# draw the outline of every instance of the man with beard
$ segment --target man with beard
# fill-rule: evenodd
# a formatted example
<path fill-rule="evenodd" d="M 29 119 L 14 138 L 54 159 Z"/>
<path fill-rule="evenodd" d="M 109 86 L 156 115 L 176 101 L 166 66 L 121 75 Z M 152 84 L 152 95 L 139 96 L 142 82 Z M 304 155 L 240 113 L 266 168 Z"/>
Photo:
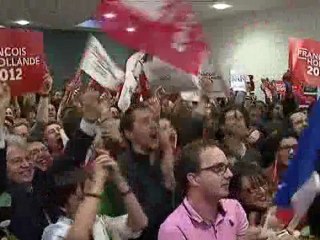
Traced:
<path fill-rule="evenodd" d="M 128 179 L 129 184 L 142 206 L 149 220 L 149 225 L 142 235 L 139 239 L 144 240 L 156 240 L 160 225 L 174 208 L 173 203 L 174 176 L 173 171 L 174 159 L 172 143 L 170 141 L 170 129 L 163 129 L 159 132 L 158 121 L 150 108 L 142 105 L 133 106 L 125 113 L 120 122 L 120 129 L 129 145 L 128 151 L 118 157 L 119 164 L 124 174 Z"/>
<path fill-rule="evenodd" d="M 254 162 L 260 165 L 261 160 L 261 156 L 258 151 L 254 148 L 247 145 L 247 141 L 252 142 L 247 125 L 246 121 L 245 116 L 242 111 L 238 108 L 234 107 L 228 109 L 222 114 L 219 122 L 220 128 L 223 134 L 223 139 L 221 139 L 227 150 L 229 157 L 232 162 L 239 161 L 247 161 Z"/>

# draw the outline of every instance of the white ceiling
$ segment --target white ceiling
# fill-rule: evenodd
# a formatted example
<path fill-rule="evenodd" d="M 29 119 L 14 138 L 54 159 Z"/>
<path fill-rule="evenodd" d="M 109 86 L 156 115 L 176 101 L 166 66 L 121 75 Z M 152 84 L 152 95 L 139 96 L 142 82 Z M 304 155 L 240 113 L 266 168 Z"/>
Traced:
<path fill-rule="evenodd" d="M 89 18 L 93 15 L 96 7 L 100 0 L 0 0 L 0 24 L 5 25 L 10 25 L 12 20 L 25 19 L 32 21 L 34 26 L 38 27 L 62 29 L 72 29 L 75 25 L 80 23 Z M 201 20 L 207 20 L 213 18 L 222 18 L 237 14 L 245 14 L 249 12 L 281 8 L 298 8 L 313 4 L 319 4 L 319 0 L 225 0 L 224 2 L 232 4 L 235 7 L 223 11 L 219 11 L 209 8 L 215 0 L 187 0 L 191 2 L 196 13 L 197 13 Z M 135 1 L 158 1 L 156 0 L 132 0 Z"/>

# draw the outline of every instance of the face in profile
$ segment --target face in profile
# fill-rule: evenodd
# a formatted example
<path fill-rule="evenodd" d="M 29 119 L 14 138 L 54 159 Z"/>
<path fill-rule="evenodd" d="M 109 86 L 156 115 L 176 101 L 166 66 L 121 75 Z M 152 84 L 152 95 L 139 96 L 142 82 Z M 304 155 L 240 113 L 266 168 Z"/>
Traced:
<path fill-rule="evenodd" d="M 230 180 L 233 175 L 229 167 L 230 166 L 229 162 L 226 157 L 222 150 L 217 147 L 211 146 L 213 147 L 208 147 L 202 150 L 200 154 L 200 169 L 198 173 L 193 175 L 189 175 L 188 178 L 191 178 L 192 183 L 199 191 L 203 196 L 209 200 L 218 200 L 227 197 L 229 193 L 229 186 Z"/>
<path fill-rule="evenodd" d="M 289 165 L 289 161 L 291 160 L 293 153 L 295 150 L 298 144 L 297 140 L 296 139 L 292 137 L 287 137 L 289 138 L 284 138 L 280 143 L 279 150 L 278 148 L 277 158 L 278 164 L 279 164 L 284 167 L 286 167 Z"/>

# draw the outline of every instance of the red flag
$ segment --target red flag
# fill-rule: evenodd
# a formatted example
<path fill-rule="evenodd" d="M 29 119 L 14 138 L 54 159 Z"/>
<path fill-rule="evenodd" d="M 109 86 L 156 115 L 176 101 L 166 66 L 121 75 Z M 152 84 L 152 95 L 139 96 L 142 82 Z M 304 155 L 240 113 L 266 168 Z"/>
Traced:
<path fill-rule="evenodd" d="M 190 5 L 182 0 L 135 1 L 123 0 L 104 0 L 99 6 L 97 12 L 97 17 L 100 22 L 103 31 L 120 42 L 132 48 L 141 50 L 147 53 L 158 56 L 161 59 L 189 73 L 198 74 L 201 65 L 207 56 L 207 44 L 205 43 L 201 25 L 195 20 L 195 16 Z"/>
<path fill-rule="evenodd" d="M 80 88 L 82 85 L 81 74 L 82 72 L 79 68 L 76 73 L 74 77 L 69 81 L 68 86 L 68 94 L 66 102 L 69 103 L 73 97 L 75 92 L 80 89 Z"/>
<path fill-rule="evenodd" d="M 315 86 L 320 86 L 320 42 L 315 41 L 310 39 L 298 39 L 290 38 L 289 41 L 289 65 L 292 77 L 293 83 L 296 85 L 300 85 L 302 81 L 308 84 L 306 85 Z"/>
<path fill-rule="evenodd" d="M 70 81 L 70 84 L 76 89 L 80 88 L 82 84 L 81 75 L 82 71 L 80 70 L 78 70 L 75 75 L 74 78 L 73 77 Z"/>
<path fill-rule="evenodd" d="M 146 99 L 150 97 L 150 88 L 148 80 L 144 72 L 145 71 L 142 71 L 139 76 L 140 93 L 143 99 Z"/>

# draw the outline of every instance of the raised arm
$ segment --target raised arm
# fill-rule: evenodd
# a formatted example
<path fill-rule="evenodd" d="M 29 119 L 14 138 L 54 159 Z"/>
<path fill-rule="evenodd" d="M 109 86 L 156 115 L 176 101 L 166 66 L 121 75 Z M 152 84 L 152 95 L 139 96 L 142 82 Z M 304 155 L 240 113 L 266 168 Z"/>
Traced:
<path fill-rule="evenodd" d="M 49 74 L 46 74 L 44 78 L 44 80 L 42 88 L 40 92 L 40 98 L 37 111 L 36 121 L 39 122 L 47 124 L 49 120 L 48 112 L 49 104 L 49 94 L 51 90 L 52 86 L 53 79 L 52 78 Z"/>
<path fill-rule="evenodd" d="M 160 120 L 160 147 L 162 151 L 161 168 L 165 186 L 167 190 L 173 191 L 175 188 L 176 182 L 175 184 L 174 171 L 174 166 L 175 160 L 174 149 L 176 148 L 177 136 L 176 132 L 174 130 L 171 126 L 166 126 L 161 124 L 163 123 Z"/>
<path fill-rule="evenodd" d="M 75 161 L 76 165 L 81 165 L 85 160 L 87 152 L 91 145 L 93 141 L 96 134 L 97 127 L 96 123 L 101 114 L 101 110 L 99 98 L 99 94 L 96 92 L 86 92 L 82 97 L 82 109 L 83 114 L 79 129 L 75 133 L 73 136 L 71 136 L 65 149 L 65 155 L 72 158 Z"/>
<path fill-rule="evenodd" d="M 107 165 L 111 160 L 109 155 L 105 154 L 98 157 L 95 162 L 95 168 L 93 177 L 91 181 L 88 181 L 88 189 L 84 189 L 85 193 L 85 197 L 83 201 L 78 208 L 75 218 L 74 223 L 69 231 L 67 235 L 66 240 L 90 240 L 94 223 L 95 223 L 97 213 L 99 208 L 100 198 L 104 189 L 104 184 L 108 177 L 106 169 Z"/>
<path fill-rule="evenodd" d="M 44 81 L 41 89 L 39 93 L 40 95 L 40 99 L 38 105 L 37 113 L 36 117 L 36 121 L 30 132 L 31 137 L 37 139 L 41 139 L 43 138 L 45 125 L 48 123 L 49 119 L 48 108 L 49 110 L 49 94 L 51 90 L 52 86 L 52 81 L 53 81 L 50 75 L 46 74 L 44 77 Z"/>
<path fill-rule="evenodd" d="M 5 192 L 6 184 L 6 159 L 5 138 L 5 131 L 4 126 L 5 116 L 5 112 L 8 105 L 9 107 L 10 101 L 10 88 L 6 82 L 0 82 L 0 195 L 4 190 Z"/>

